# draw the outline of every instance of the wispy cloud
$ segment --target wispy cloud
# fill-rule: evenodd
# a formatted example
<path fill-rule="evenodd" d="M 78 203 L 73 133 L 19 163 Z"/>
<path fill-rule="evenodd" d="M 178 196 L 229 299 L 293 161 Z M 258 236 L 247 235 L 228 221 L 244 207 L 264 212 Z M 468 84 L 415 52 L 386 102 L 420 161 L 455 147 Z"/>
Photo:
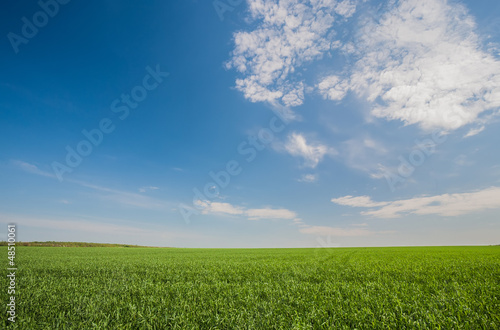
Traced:
<path fill-rule="evenodd" d="M 303 166 L 306 167 L 315 168 L 323 159 L 325 155 L 330 154 L 337 154 L 336 150 L 318 142 L 308 142 L 303 134 L 294 132 L 294 133 L 289 134 L 288 138 L 282 149 L 288 153 L 293 156 L 303 158 L 304 162 Z M 277 149 L 281 149 L 279 146 Z"/>
<path fill-rule="evenodd" d="M 123 240 L 124 238 L 136 240 L 139 236 L 148 238 L 150 242 L 154 240 L 161 242 L 168 238 L 199 238 L 203 236 L 197 234 L 180 231 L 173 231 L 161 226 L 155 226 L 155 228 L 147 228 L 143 225 L 138 226 L 130 225 L 123 225 L 125 221 L 117 219 L 82 219 L 77 217 L 67 218 L 63 220 L 40 217 L 27 216 L 14 214 L 0 214 L 0 223 L 6 224 L 9 223 L 15 223 L 21 226 L 48 229 L 54 230 L 54 232 L 89 233 L 95 234 L 112 233 L 112 240 Z"/>
<path fill-rule="evenodd" d="M 10 163 L 16 167 L 24 171 L 29 173 L 38 175 L 53 178 L 57 178 L 53 174 L 42 170 L 37 167 L 36 165 L 28 163 L 23 161 L 17 160 L 10 160 Z"/>
<path fill-rule="evenodd" d="M 77 232 L 82 232 L 101 233 L 106 232 L 120 235 L 138 233 L 150 232 L 143 228 L 124 225 L 119 225 L 110 223 L 89 221 L 90 220 L 72 219 L 59 220 L 40 217 L 25 216 L 5 214 L 0 214 L 0 222 L 6 223 L 9 222 L 13 222 L 25 226 L 48 229 L 61 230 L 71 230 Z"/>
<path fill-rule="evenodd" d="M 163 209 L 173 205 L 168 202 L 157 199 L 141 194 L 125 191 L 113 189 L 110 188 L 92 184 L 86 182 L 74 180 L 66 180 L 72 183 L 75 183 L 79 185 L 102 193 L 94 196 L 101 199 L 106 201 L 110 201 L 126 206 L 143 208 L 148 209 Z"/>
<path fill-rule="evenodd" d="M 485 130 L 485 126 L 482 126 L 478 128 L 474 128 L 468 131 L 468 132 L 465 136 L 464 134 L 464 138 L 466 138 L 474 136 L 484 131 Z"/>
<path fill-rule="evenodd" d="M 459 166 L 471 166 L 475 164 L 475 162 L 469 159 L 469 158 L 467 155 L 461 154 L 454 159 L 454 163 Z"/>
<path fill-rule="evenodd" d="M 343 142 L 339 148 L 341 157 L 339 157 L 348 167 L 367 173 L 373 178 L 383 178 L 383 169 L 381 163 L 388 152 L 385 146 L 380 142 L 368 136 L 358 137 Z"/>
<path fill-rule="evenodd" d="M 123 205 L 148 209 L 162 209 L 167 207 L 170 203 L 149 197 L 142 194 L 128 192 L 105 187 L 78 180 L 68 179 L 67 182 L 91 189 L 102 193 L 93 196 L 103 200 L 110 201 Z M 53 179 L 57 179 L 55 175 L 41 170 L 35 165 L 19 160 L 11 160 L 10 163 L 24 171 L 33 174 L 51 178 Z M 148 190 L 153 190 L 160 189 L 157 187 L 150 186 L 141 188 L 138 190 L 142 193 Z"/>
<path fill-rule="evenodd" d="M 433 214 L 443 216 L 455 216 L 492 209 L 500 209 L 500 187 L 493 187 L 473 192 L 450 194 L 445 194 L 434 196 L 417 197 L 410 199 L 387 202 L 373 202 L 369 196 L 362 196 L 358 197 L 348 196 L 332 199 L 332 203 L 354 207 L 371 208 L 377 208 L 367 211 L 360 212 L 364 215 L 380 218 L 397 218 L 402 216 L 411 214 L 420 215 L 429 215 Z"/>
<path fill-rule="evenodd" d="M 343 197 L 330 199 L 335 204 L 354 207 L 373 207 L 384 206 L 388 204 L 388 202 L 373 202 L 369 196 L 362 196 L 354 197 L 349 195 Z"/>
<path fill-rule="evenodd" d="M 144 186 L 146 187 L 142 187 L 137 190 L 141 193 L 144 193 L 148 191 L 157 190 L 159 189 L 159 187 L 151 186 Z"/>
<path fill-rule="evenodd" d="M 301 182 L 312 183 L 318 181 L 318 177 L 320 177 L 316 174 L 305 174 L 301 176 L 301 178 L 297 181 Z"/>

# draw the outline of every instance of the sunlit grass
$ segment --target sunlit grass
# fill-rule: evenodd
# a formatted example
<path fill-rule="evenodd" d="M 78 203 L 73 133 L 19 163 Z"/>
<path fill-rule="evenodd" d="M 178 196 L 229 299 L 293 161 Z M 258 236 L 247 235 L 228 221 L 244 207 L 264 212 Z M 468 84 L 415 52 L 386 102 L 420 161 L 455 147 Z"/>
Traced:
<path fill-rule="evenodd" d="M 459 329 L 498 329 L 500 325 L 500 247 L 368 248 L 322 249 L 232 249 L 70 248 L 17 247 L 17 260 L 19 266 L 17 285 L 17 327 L 21 329 L 96 328 L 125 329 L 333 329 L 405 329 Z M 2 301 L 7 302 L 7 291 L 2 289 Z M 2 287 L 7 288 L 6 278 L 2 277 Z M 3 254 L 7 256 L 6 248 L 2 247 Z"/>

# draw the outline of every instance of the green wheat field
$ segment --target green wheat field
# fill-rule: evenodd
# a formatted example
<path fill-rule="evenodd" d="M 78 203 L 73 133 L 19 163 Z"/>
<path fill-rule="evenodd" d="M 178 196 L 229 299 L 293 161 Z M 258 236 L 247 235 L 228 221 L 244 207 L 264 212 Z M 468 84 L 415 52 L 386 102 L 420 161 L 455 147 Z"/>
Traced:
<path fill-rule="evenodd" d="M 17 274 L 16 303 L 17 320 L 14 325 L 9 322 L 5 313 L 2 327 L 24 329 L 500 329 L 500 246 L 480 247 L 446 247 L 291 249 L 196 249 L 117 247 L 57 247 L 17 246 L 16 251 Z M 6 303 L 8 282 L 6 275 L 2 277 L 1 299 Z M 5 274 L 7 268 L 7 247 L 1 248 L 5 257 Z"/>

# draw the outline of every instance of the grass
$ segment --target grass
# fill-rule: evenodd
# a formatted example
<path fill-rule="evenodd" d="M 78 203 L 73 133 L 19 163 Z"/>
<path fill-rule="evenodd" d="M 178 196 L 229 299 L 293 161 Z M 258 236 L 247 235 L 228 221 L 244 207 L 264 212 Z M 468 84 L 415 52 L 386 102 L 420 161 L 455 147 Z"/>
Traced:
<path fill-rule="evenodd" d="M 47 241 L 41 242 L 36 241 L 32 242 L 16 242 L 16 246 L 27 246 L 50 247 L 143 247 L 145 246 L 131 245 L 119 244 L 99 243 L 77 242 L 67 242 Z M 0 246 L 7 246 L 9 242 L 5 241 L 0 241 Z"/>
<path fill-rule="evenodd" d="M 7 327 L 25 329 L 301 329 L 500 329 L 500 247 L 345 248 L 339 249 L 162 249 L 140 248 L 128 249 L 106 248 L 50 248 L 17 246 L 18 279 L 16 296 L 18 318 L 15 326 L 2 319 Z M 1 298 L 5 303 L 8 298 L 6 290 L 1 289 Z M 1 280 L 2 289 L 7 287 L 7 281 L 4 275 Z M 7 258 L 7 250 L 2 246 L 1 250 Z"/>

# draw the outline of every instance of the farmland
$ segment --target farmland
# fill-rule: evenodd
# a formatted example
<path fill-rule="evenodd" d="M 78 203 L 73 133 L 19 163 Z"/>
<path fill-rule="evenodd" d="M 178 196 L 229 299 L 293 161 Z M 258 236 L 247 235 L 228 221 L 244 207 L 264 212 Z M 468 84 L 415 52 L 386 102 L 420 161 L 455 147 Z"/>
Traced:
<path fill-rule="evenodd" d="M 82 329 L 99 328 L 122 329 L 322 329 L 400 329 L 407 328 L 430 329 L 500 329 L 500 247 L 335 248 L 331 249 L 191 249 L 88 247 L 48 247 L 18 246 L 17 251 L 17 321 L 10 325 L 4 314 L 3 325 L 21 329 Z M 1 301 L 7 302 L 7 278 L 2 276 Z M 7 247 L 1 247 L 2 252 L 7 256 Z"/>

